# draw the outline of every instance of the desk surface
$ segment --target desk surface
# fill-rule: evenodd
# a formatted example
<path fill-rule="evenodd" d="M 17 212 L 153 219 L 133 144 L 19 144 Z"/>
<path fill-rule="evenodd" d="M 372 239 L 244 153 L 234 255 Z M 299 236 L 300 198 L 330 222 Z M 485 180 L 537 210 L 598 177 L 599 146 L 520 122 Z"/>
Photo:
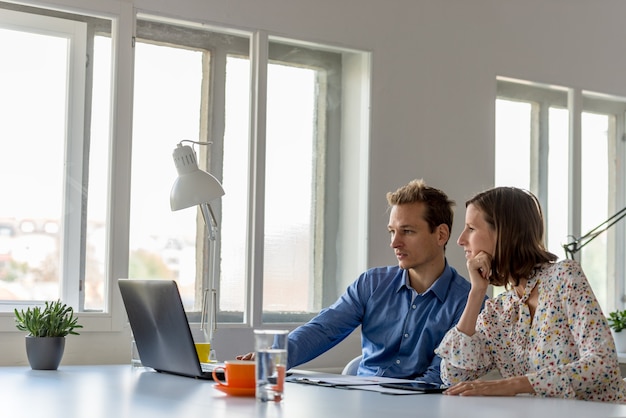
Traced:
<path fill-rule="evenodd" d="M 279 404 L 258 402 L 252 397 L 230 397 L 213 388 L 213 382 L 162 374 L 144 369 L 132 369 L 130 365 L 114 366 L 62 366 L 56 371 L 34 371 L 24 367 L 0 367 L 0 410 L 2 416 L 21 417 L 88 417 L 93 418 L 158 417 L 247 418 L 254 417 L 281 418 L 357 417 L 361 418 L 402 417 L 454 417 L 479 418 L 526 417 L 577 418 L 626 416 L 626 405 L 619 405 L 581 401 L 527 397 L 455 397 L 435 394 L 403 395 L 396 396 L 359 390 L 340 389 L 293 383 L 286 384 L 284 401 Z"/>

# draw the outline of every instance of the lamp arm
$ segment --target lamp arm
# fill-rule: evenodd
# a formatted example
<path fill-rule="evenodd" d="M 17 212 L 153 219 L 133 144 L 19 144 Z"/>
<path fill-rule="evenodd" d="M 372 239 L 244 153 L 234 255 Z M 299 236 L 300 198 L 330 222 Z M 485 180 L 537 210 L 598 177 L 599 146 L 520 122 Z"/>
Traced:
<path fill-rule="evenodd" d="M 214 360 L 215 352 L 213 345 L 213 339 L 214 335 L 217 330 L 217 284 L 215 279 L 216 257 L 216 252 L 217 222 L 214 212 L 210 204 L 207 202 L 199 205 L 201 210 L 208 234 L 208 240 L 210 259 L 208 278 L 209 287 L 204 289 L 203 294 L 202 310 L 201 315 L 201 329 L 208 332 L 208 337 L 211 344 L 211 349 L 210 358 Z M 206 329 L 207 323 L 207 315 L 208 317 L 208 330 Z"/>
<path fill-rule="evenodd" d="M 563 245 L 567 258 L 573 259 L 574 255 L 598 236 L 609 229 L 623 218 L 626 216 L 626 207 L 624 207 L 606 220 L 582 236 L 568 243 Z"/>
<path fill-rule="evenodd" d="M 207 228 L 209 240 L 213 242 L 216 240 L 217 232 L 217 223 L 215 215 L 211 206 L 209 203 L 203 203 L 199 205 L 201 209 L 202 214 L 205 224 Z"/>
<path fill-rule="evenodd" d="M 209 299 L 208 295 L 210 291 L 211 290 L 207 288 L 203 290 L 202 295 L 201 318 L 200 326 L 200 330 L 206 334 L 207 316 L 208 311 L 209 313 L 209 306 L 208 308 Z M 209 341 L 210 343 L 211 339 L 209 336 Z"/>

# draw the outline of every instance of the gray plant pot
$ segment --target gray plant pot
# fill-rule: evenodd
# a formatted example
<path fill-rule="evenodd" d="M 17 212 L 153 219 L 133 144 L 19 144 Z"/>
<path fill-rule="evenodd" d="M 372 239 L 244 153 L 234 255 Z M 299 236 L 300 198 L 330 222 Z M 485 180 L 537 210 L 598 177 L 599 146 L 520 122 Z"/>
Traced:
<path fill-rule="evenodd" d="M 63 356 L 65 343 L 65 337 L 41 337 L 25 336 L 26 346 L 26 351 L 28 360 L 30 365 L 33 370 L 57 370 Z"/>

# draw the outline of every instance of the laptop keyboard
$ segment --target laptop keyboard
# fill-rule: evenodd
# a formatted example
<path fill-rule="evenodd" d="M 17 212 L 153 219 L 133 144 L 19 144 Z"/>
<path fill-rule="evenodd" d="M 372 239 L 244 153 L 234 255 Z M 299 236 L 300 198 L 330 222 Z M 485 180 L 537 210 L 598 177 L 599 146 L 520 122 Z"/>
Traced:
<path fill-rule="evenodd" d="M 211 372 L 217 367 L 222 367 L 225 365 L 224 364 L 219 362 L 216 362 L 212 363 L 201 363 L 201 368 L 203 372 Z"/>

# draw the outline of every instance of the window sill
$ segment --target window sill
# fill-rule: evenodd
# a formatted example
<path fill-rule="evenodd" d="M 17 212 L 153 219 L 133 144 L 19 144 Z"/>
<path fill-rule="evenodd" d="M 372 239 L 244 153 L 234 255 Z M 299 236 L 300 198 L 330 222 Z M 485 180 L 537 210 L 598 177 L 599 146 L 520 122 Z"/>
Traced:
<path fill-rule="evenodd" d="M 116 318 L 120 315 L 114 315 L 110 313 L 77 313 L 78 320 L 79 324 L 83 325 L 82 329 L 78 330 L 81 334 L 88 332 L 118 332 L 122 330 L 125 324 L 125 319 Z M 0 313 L 0 333 L 7 332 L 20 332 L 15 325 L 15 315 L 12 313 Z"/>
<path fill-rule="evenodd" d="M 114 297 L 112 305 L 111 312 L 77 312 L 78 323 L 84 327 L 77 332 L 83 333 L 96 332 L 121 332 L 127 324 L 127 319 L 125 310 L 120 297 Z M 18 330 L 15 325 L 15 316 L 12 310 L 8 312 L 0 312 L 0 333 L 11 332 L 23 332 Z"/>

